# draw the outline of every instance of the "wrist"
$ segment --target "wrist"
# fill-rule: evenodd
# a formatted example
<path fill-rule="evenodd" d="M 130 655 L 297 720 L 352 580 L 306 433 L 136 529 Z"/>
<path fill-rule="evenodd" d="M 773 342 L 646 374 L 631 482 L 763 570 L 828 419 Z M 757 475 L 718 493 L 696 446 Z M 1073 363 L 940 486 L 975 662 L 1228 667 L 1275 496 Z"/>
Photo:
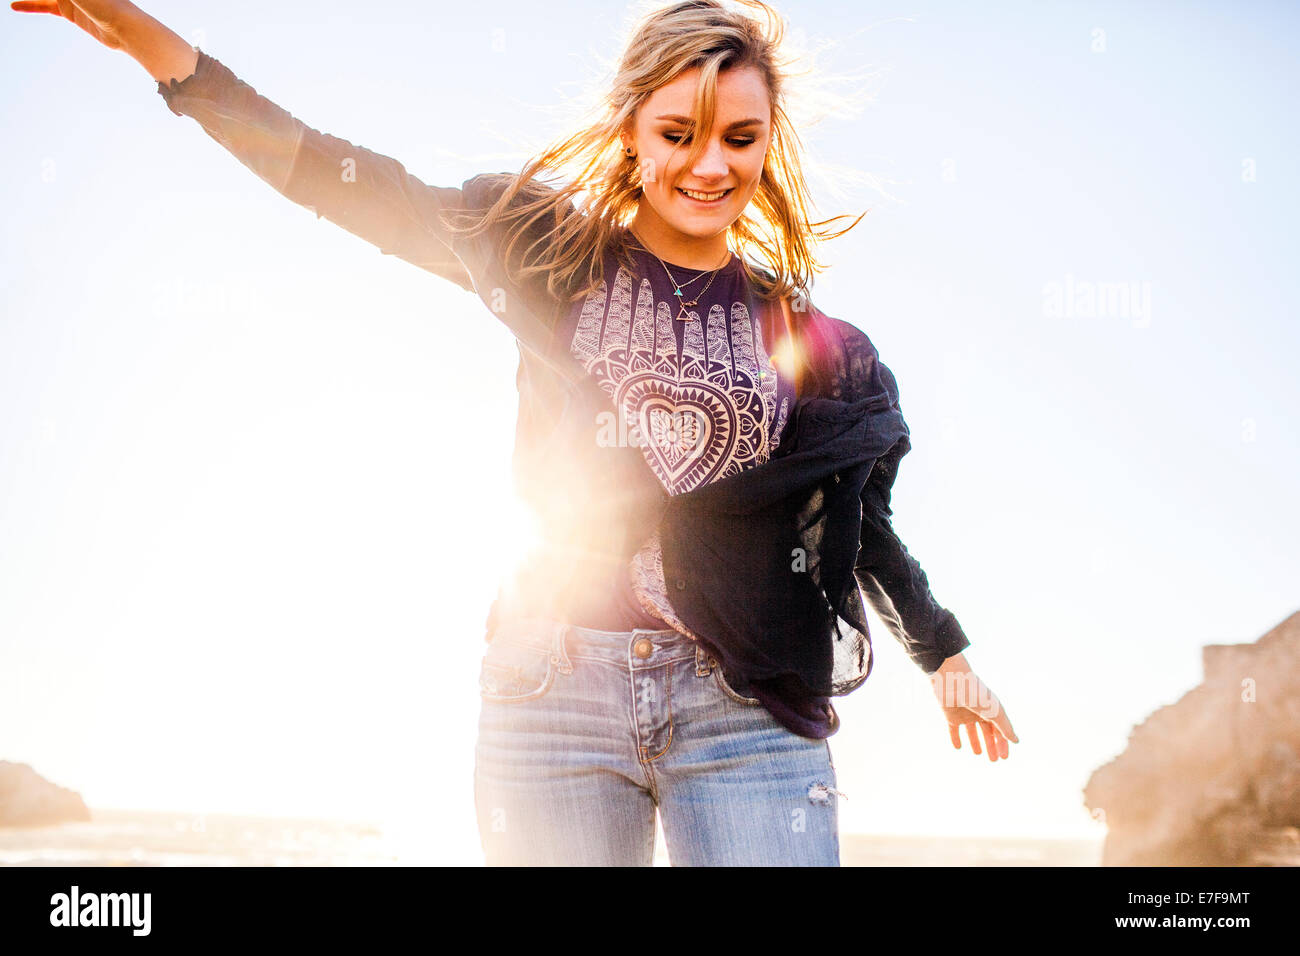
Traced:
<path fill-rule="evenodd" d="M 196 49 L 184 38 L 144 11 L 130 4 L 128 9 L 121 12 L 112 28 L 122 49 L 139 62 L 154 79 L 165 84 L 174 79 L 181 82 L 196 70 L 198 55 Z"/>
<path fill-rule="evenodd" d="M 969 663 L 965 658 L 964 653 L 960 652 L 945 659 L 940 665 L 936 672 L 959 672 L 963 673 L 970 672 L 972 669 Z"/>

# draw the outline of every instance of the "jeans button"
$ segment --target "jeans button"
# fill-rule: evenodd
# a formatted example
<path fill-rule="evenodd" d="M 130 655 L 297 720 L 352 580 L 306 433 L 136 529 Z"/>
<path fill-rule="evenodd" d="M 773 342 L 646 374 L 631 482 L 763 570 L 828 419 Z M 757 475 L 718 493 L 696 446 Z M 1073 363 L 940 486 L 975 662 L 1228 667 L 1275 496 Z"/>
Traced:
<path fill-rule="evenodd" d="M 653 644 L 648 638 L 640 638 L 633 644 L 633 651 L 636 656 L 642 659 L 648 658 L 653 653 Z"/>

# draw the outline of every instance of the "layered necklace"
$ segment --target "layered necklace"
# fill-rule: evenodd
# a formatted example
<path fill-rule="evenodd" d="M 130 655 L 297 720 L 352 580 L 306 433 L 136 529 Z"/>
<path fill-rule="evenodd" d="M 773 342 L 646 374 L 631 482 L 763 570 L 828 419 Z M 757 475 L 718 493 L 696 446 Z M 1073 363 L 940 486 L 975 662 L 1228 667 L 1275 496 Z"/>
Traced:
<path fill-rule="evenodd" d="M 678 320 L 687 321 L 691 320 L 691 314 L 687 312 L 688 307 L 694 307 L 698 305 L 700 299 L 711 285 L 720 270 L 730 263 L 732 255 L 729 251 L 726 261 L 709 274 L 709 281 L 696 295 L 692 300 L 685 300 L 683 289 L 702 278 L 706 273 L 702 272 L 697 276 L 683 283 L 677 281 L 661 258 L 654 253 L 632 233 L 633 237 L 637 239 L 639 245 L 660 263 L 674 287 L 674 295 L 679 299 L 679 313 L 674 318 Z"/>

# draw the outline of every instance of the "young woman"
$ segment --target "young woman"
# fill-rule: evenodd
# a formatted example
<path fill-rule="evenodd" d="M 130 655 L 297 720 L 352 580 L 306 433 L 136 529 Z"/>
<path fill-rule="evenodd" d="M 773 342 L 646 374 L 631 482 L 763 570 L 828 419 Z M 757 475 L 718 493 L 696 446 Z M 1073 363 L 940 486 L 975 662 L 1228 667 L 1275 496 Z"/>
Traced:
<path fill-rule="evenodd" d="M 933 682 L 956 748 L 962 723 L 974 752 L 1005 759 L 1016 736 L 998 701 L 964 661 L 967 640 L 954 616 L 935 602 L 923 571 L 891 529 L 889 498 L 899 459 L 911 448 L 894 378 L 862 331 L 813 307 L 804 291 L 818 267 L 813 246 L 837 235 L 809 220 L 797 137 L 786 114 L 780 19 L 764 3 L 687 0 L 646 15 L 628 43 L 599 119 L 535 157 L 518 173 L 481 174 L 456 187 L 429 187 L 388 157 L 308 127 L 125 0 L 34 0 L 11 4 L 18 11 L 58 14 L 144 65 L 173 113 L 187 115 L 277 191 L 393 254 L 476 293 L 513 334 L 520 351 L 515 484 L 540 517 L 543 544 L 521 570 L 503 582 L 487 622 L 474 786 L 481 841 L 490 864 L 651 864 L 658 808 L 673 864 L 838 865 L 838 789 L 827 738 L 839 727 L 831 699 L 861 685 L 873 663 L 862 594 Z"/>

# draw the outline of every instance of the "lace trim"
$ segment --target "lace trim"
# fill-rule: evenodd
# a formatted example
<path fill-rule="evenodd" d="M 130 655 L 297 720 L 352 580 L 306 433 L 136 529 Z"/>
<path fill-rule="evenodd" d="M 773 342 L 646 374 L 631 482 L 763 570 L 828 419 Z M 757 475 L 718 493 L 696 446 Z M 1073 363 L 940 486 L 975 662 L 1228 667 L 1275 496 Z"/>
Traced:
<path fill-rule="evenodd" d="M 677 617 L 668 598 L 668 591 L 663 570 L 663 558 L 659 534 L 657 530 L 636 553 L 629 564 L 629 569 L 633 592 L 643 609 L 665 621 L 668 625 L 692 640 L 698 641 L 698 637 Z"/>

